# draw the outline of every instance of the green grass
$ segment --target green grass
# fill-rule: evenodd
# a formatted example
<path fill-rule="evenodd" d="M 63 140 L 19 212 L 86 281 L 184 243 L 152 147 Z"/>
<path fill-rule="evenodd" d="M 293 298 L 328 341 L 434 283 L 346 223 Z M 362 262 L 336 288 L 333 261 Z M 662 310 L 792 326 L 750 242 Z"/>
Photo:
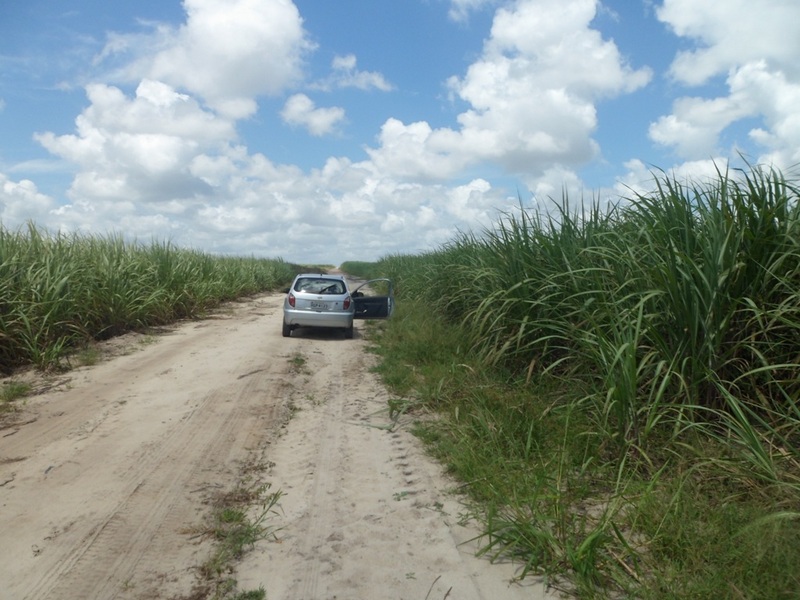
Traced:
<path fill-rule="evenodd" d="M 13 409 L 15 401 L 28 395 L 31 390 L 30 384 L 10 380 L 0 383 L 0 413 Z"/>
<path fill-rule="evenodd" d="M 800 396 L 800 198 L 797 186 L 775 171 L 754 168 L 743 172 L 718 171 L 716 180 L 681 183 L 661 173 L 653 194 L 637 194 L 605 209 L 595 200 L 574 208 L 565 197 L 550 215 L 523 211 L 510 215 L 493 230 L 462 235 L 437 251 L 419 255 L 386 257 L 372 269 L 395 280 L 399 312 L 387 327 L 373 330 L 384 380 L 403 398 L 402 409 L 437 413 L 438 419 L 420 419 L 417 432 L 465 486 L 484 525 L 483 550 L 489 557 L 514 556 L 526 573 L 542 573 L 586 597 L 627 596 L 649 598 L 785 598 L 800 597 L 800 413 L 795 400 Z"/>
<path fill-rule="evenodd" d="M 271 538 L 275 538 L 278 528 L 270 524 L 269 520 L 279 513 L 279 502 L 282 496 L 282 491 L 270 492 L 268 484 L 252 487 L 240 487 L 218 497 L 215 501 L 210 523 L 202 529 L 201 535 L 212 537 L 216 541 L 213 553 L 200 567 L 201 582 L 191 597 L 203 596 L 215 600 L 262 600 L 266 597 L 265 590 L 238 591 L 236 579 L 232 576 L 235 563 L 260 540 Z M 254 515 L 253 506 L 258 507 Z"/>
<path fill-rule="evenodd" d="M 226 301 L 259 292 L 278 289 L 289 281 L 299 268 L 282 260 L 216 256 L 177 248 L 167 243 L 154 242 L 148 245 L 127 242 L 118 236 L 97 237 L 80 235 L 51 234 L 30 224 L 26 230 L 10 231 L 0 226 L 0 366 L 7 372 L 18 366 L 32 364 L 41 368 L 58 368 L 67 355 L 90 340 L 106 339 L 127 331 L 165 324 L 179 319 L 199 317 Z"/>
<path fill-rule="evenodd" d="M 340 264 L 340 270 L 353 277 L 356 277 L 364 279 L 368 279 L 376 277 L 375 272 L 377 265 L 375 262 L 355 261 L 348 261 Z"/>
<path fill-rule="evenodd" d="M 298 351 L 292 354 L 288 359 L 289 364 L 292 372 L 300 374 L 308 374 L 310 373 L 307 367 L 307 363 L 308 361 L 306 357 L 303 353 Z"/>

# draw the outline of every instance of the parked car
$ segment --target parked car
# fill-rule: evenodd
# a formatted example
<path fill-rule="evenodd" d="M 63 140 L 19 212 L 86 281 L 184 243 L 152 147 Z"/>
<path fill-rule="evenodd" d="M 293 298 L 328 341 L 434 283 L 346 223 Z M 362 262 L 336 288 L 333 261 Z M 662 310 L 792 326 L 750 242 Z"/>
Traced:
<path fill-rule="evenodd" d="M 330 274 L 318 274 L 304 273 L 296 276 L 284 299 L 282 335 L 288 338 L 297 327 L 307 327 L 337 328 L 343 330 L 345 338 L 352 338 L 354 333 L 353 325 L 354 319 L 385 319 L 390 317 L 393 311 L 394 303 L 392 282 L 388 279 L 377 279 L 364 282 L 351 292 L 345 276 Z M 379 289 L 381 293 L 377 295 L 373 289 Z M 373 292 L 368 294 L 363 291 L 367 289 Z"/>

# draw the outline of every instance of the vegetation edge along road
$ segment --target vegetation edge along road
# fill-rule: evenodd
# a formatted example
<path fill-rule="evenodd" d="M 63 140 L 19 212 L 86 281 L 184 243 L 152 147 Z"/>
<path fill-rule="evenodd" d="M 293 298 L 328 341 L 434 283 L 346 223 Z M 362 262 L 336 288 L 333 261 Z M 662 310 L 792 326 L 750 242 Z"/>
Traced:
<path fill-rule="evenodd" d="M 227 301 L 285 286 L 302 267 L 277 259 L 217 256 L 178 248 L 168 243 L 154 242 L 148 245 L 125 241 L 119 234 L 101 237 L 79 234 L 52 234 L 30 224 L 26 229 L 10 231 L 0 226 L 0 374 L 9 374 L 15 367 L 32 364 L 41 369 L 58 369 L 69 356 L 93 341 L 106 339 L 129 331 L 164 325 L 180 319 L 199 317 Z"/>
<path fill-rule="evenodd" d="M 392 410 L 436 417 L 420 418 L 417 433 L 464 484 L 484 525 L 484 552 L 491 557 L 514 557 L 529 572 L 558 577 L 582 597 L 691 598 L 800 598 L 800 267 L 800 195 L 797 184 L 772 170 L 755 168 L 748 172 L 718 172 L 716 180 L 683 183 L 662 174 L 655 193 L 635 195 L 605 209 L 597 202 L 571 209 L 567 199 L 549 216 L 523 209 L 483 235 L 464 234 L 445 247 L 425 254 L 388 256 L 375 264 L 342 265 L 344 270 L 393 278 L 398 297 L 396 318 L 374 333 L 382 376 L 399 398 Z"/>

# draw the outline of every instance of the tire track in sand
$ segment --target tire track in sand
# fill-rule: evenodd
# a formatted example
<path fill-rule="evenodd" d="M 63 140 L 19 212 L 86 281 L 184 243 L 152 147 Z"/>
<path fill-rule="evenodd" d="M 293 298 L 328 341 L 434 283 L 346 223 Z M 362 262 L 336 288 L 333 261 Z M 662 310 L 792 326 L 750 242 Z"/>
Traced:
<path fill-rule="evenodd" d="M 74 386 L 37 398 L 29 409 L 34 415 L 66 413 L 66 418 L 39 419 L 0 441 L 0 454 L 10 456 L 19 449 L 28 455 L 24 461 L 5 464 L 15 470 L 9 482 L 0 489 L 0 526 L 6 538 L 0 548 L 0 600 L 167 598 L 187 592 L 195 580 L 196 569 L 210 549 L 210 542 L 192 543 L 186 533 L 201 524 L 209 489 L 229 489 L 239 481 L 243 464 L 259 455 L 286 417 L 287 363 L 280 337 L 272 325 L 277 296 L 236 304 L 221 318 L 180 325 L 176 331 L 141 352 L 84 369 L 74 377 Z"/>
<path fill-rule="evenodd" d="M 178 534 L 194 516 L 182 508 L 186 491 L 197 485 L 202 485 L 205 472 L 218 472 L 229 455 L 240 453 L 231 451 L 231 444 L 248 437 L 239 435 L 242 429 L 250 429 L 243 422 L 247 407 L 244 403 L 251 396 L 262 378 L 247 379 L 238 389 L 224 388 L 208 394 L 191 413 L 159 444 L 150 448 L 148 452 L 127 475 L 128 483 L 118 503 L 56 569 L 40 580 L 24 597 L 61 600 L 65 598 L 100 599 L 113 598 L 134 574 L 159 531 L 168 530 Z M 198 436 L 197 431 L 216 431 L 212 437 Z M 217 408 L 229 403 L 233 407 L 225 413 Z M 160 559 L 155 557 L 147 562 L 157 567 Z M 207 461 L 191 462 L 194 457 L 206 457 Z"/>

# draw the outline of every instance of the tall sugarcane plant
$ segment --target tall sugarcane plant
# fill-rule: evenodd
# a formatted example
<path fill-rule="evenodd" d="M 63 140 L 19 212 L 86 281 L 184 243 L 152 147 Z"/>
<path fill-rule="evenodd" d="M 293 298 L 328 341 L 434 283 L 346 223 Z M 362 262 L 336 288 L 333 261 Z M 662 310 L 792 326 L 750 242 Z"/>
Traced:
<path fill-rule="evenodd" d="M 198 316 L 223 301 L 264 290 L 273 289 L 290 280 L 296 268 L 280 259 L 259 259 L 252 257 L 222 257 L 178 248 L 168 243 L 156 242 L 146 245 L 126 241 L 119 235 L 95 236 L 47 232 L 31 224 L 25 228 L 13 231 L 0 226 L 0 372 L 31 363 L 44 368 L 57 366 L 66 354 L 88 340 L 107 338 L 134 329 L 167 323 L 177 319 Z"/>

